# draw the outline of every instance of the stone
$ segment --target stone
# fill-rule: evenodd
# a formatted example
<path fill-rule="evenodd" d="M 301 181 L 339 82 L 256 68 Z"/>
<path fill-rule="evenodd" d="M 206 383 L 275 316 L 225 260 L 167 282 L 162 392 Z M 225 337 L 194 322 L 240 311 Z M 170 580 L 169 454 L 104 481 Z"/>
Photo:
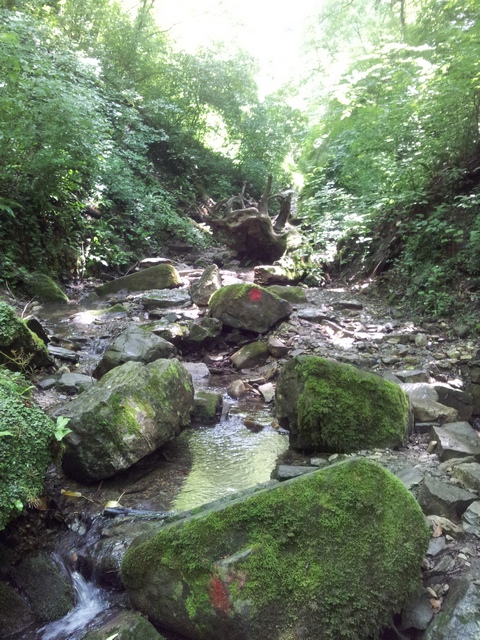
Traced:
<path fill-rule="evenodd" d="M 49 377 L 42 380 L 37 383 L 37 388 L 43 391 L 46 391 L 51 389 L 54 388 L 57 383 L 56 379 L 52 377 Z"/>
<path fill-rule="evenodd" d="M 351 637 L 354 630 L 356 640 L 366 640 L 390 621 L 392 614 L 412 598 L 419 588 L 420 566 L 429 540 L 424 518 L 414 498 L 394 476 L 377 464 L 366 460 L 351 460 L 277 484 L 255 488 L 165 521 L 156 531 L 130 546 L 122 562 L 121 577 L 134 608 L 149 617 L 153 624 L 166 627 L 187 638 L 259 640 L 282 637 L 321 638 L 344 638 Z"/>
<path fill-rule="evenodd" d="M 2 637 L 6 638 L 12 635 L 19 633 L 25 629 L 34 621 L 32 613 L 29 605 L 24 598 L 19 595 L 10 585 L 0 581 L 0 616 Z"/>
<path fill-rule="evenodd" d="M 296 477 L 319 470 L 317 466 L 293 465 L 282 465 L 280 464 L 275 467 L 271 474 L 271 478 L 276 480 L 283 481 Z"/>
<path fill-rule="evenodd" d="M 307 303 L 307 298 L 305 290 L 304 288 L 293 286 L 272 285 L 267 287 L 267 290 L 281 298 L 288 301 L 292 304 L 302 304 Z"/>
<path fill-rule="evenodd" d="M 182 362 L 182 365 L 190 375 L 195 387 L 202 383 L 208 383 L 210 376 L 210 372 L 206 364 L 204 363 L 186 362 Z"/>
<path fill-rule="evenodd" d="M 449 407 L 456 409 L 458 414 L 458 420 L 463 421 L 467 421 L 471 418 L 473 410 L 474 402 L 473 396 L 467 392 L 460 389 L 456 389 L 445 383 L 433 383 L 433 388 L 436 392 L 440 403 Z"/>
<path fill-rule="evenodd" d="M 55 385 L 59 390 L 69 394 L 76 394 L 82 392 L 96 382 L 96 381 L 93 377 L 83 374 L 73 372 L 71 373 L 65 373 L 61 375 L 59 379 L 55 381 Z"/>
<path fill-rule="evenodd" d="M 55 409 L 53 417 L 63 416 L 71 419 L 67 425 L 72 431 L 63 440 L 65 450 L 62 460 L 62 466 L 66 475 L 80 482 L 89 483 L 110 477 L 119 471 L 126 469 L 177 435 L 181 429 L 190 424 L 190 413 L 193 407 L 193 386 L 189 374 L 176 359 L 160 359 L 148 364 L 131 361 L 113 369 L 101 378 L 99 382 L 71 401 Z"/>
<path fill-rule="evenodd" d="M 212 264 L 206 268 L 199 279 L 191 284 L 189 291 L 193 302 L 199 306 L 208 306 L 209 299 L 213 293 L 222 287 L 222 278 L 218 267 L 216 264 Z"/>
<path fill-rule="evenodd" d="M 471 504 L 465 511 L 462 516 L 463 528 L 465 532 L 473 535 L 480 539 L 480 501 L 476 501 Z"/>
<path fill-rule="evenodd" d="M 29 297 L 33 298 L 41 303 L 62 304 L 68 304 L 68 298 L 66 295 L 54 281 L 48 275 L 38 272 L 33 272 L 25 276 L 21 288 L 25 290 Z"/>
<path fill-rule="evenodd" d="M 114 280 L 97 287 L 94 291 L 100 296 L 105 296 L 109 294 L 117 293 L 124 290 L 128 292 L 141 291 L 146 291 L 156 289 L 174 288 L 180 286 L 180 278 L 178 273 L 174 267 L 170 264 L 160 264 Z"/>
<path fill-rule="evenodd" d="M 434 611 L 430 601 L 431 595 L 425 591 L 420 595 L 418 596 L 401 611 L 401 630 L 415 629 L 418 630 L 423 631 L 427 628 L 434 616 Z"/>
<path fill-rule="evenodd" d="M 130 361 L 141 362 L 145 364 L 149 363 L 161 358 L 167 358 L 173 355 L 176 350 L 173 344 L 158 336 L 135 325 L 131 325 L 120 334 L 112 343 L 105 353 L 102 359 L 95 370 L 95 376 L 101 377 L 114 368 Z"/>
<path fill-rule="evenodd" d="M 141 302 L 144 308 L 149 311 L 159 309 L 168 309 L 178 307 L 192 306 L 192 300 L 188 291 L 183 289 L 175 289 L 173 290 L 150 290 L 141 298 Z"/>
<path fill-rule="evenodd" d="M 372 448 L 398 447 L 405 443 L 410 430 L 411 420 L 408 399 L 400 387 L 380 377 L 349 365 L 313 356 L 297 356 L 288 361 L 280 373 L 276 388 L 276 416 L 281 426 L 290 431 L 290 447 L 299 450 L 336 452 L 349 452 Z"/>
<path fill-rule="evenodd" d="M 223 401 L 222 395 L 217 392 L 205 390 L 197 390 L 195 393 L 192 417 L 195 422 L 200 422 L 206 424 L 210 424 L 218 422 L 222 413 Z"/>
<path fill-rule="evenodd" d="M 424 640 L 477 640 L 480 636 L 480 619 L 478 615 L 480 608 L 480 575 L 476 572 L 471 572 L 461 577 L 450 589 L 441 610 L 429 626 L 424 636 Z"/>
<path fill-rule="evenodd" d="M 40 552 L 34 555 L 26 557 L 13 571 L 13 579 L 16 584 L 27 596 L 31 604 L 34 615 L 37 621 L 44 623 L 58 619 L 66 615 L 74 606 L 74 592 L 69 580 L 58 565 L 54 563 L 48 554 L 44 552 Z"/>
<path fill-rule="evenodd" d="M 27 327 L 26 323 L 18 316 L 14 308 L 0 300 L 0 365 L 4 365 L 11 369 L 16 371 L 39 367 L 47 366 L 52 364 L 52 360 L 43 341 Z"/>
<path fill-rule="evenodd" d="M 453 468 L 453 476 L 458 479 L 467 487 L 475 491 L 480 492 L 480 464 L 476 462 L 471 463 L 456 464 Z"/>
<path fill-rule="evenodd" d="M 424 478 L 424 474 L 419 470 L 410 465 L 408 465 L 397 472 L 395 474 L 402 482 L 406 487 L 407 489 L 411 489 L 411 488 L 420 484 Z"/>
<path fill-rule="evenodd" d="M 282 299 L 263 288 L 250 284 L 231 284 L 223 287 L 212 295 L 209 302 L 209 315 L 220 320 L 226 326 L 252 331 L 258 333 L 264 333 L 278 322 L 289 317 L 293 311 L 290 303 Z"/>
<path fill-rule="evenodd" d="M 341 310 L 363 310 L 363 304 L 352 300 L 341 300 L 332 303 L 332 307 Z"/>
<path fill-rule="evenodd" d="M 228 395 L 232 398 L 238 399 L 247 393 L 247 389 L 245 383 L 241 380 L 235 380 L 230 383 L 227 389 Z"/>
<path fill-rule="evenodd" d="M 278 358 L 283 357 L 287 355 L 289 351 L 289 347 L 285 345 L 283 341 L 273 336 L 270 336 L 267 342 L 267 346 L 269 351 L 272 356 Z"/>
<path fill-rule="evenodd" d="M 455 422 L 442 426 L 432 426 L 431 439 L 438 442 L 436 450 L 440 460 L 443 462 L 452 458 L 460 458 L 469 456 L 473 456 L 480 461 L 480 440 L 476 431 L 472 428 L 468 422 Z"/>
<path fill-rule="evenodd" d="M 258 389 L 262 396 L 265 402 L 268 403 L 272 402 L 275 396 L 275 389 L 273 384 L 271 383 L 264 383 L 266 384 L 259 385 Z"/>
<path fill-rule="evenodd" d="M 454 334 L 461 339 L 467 339 L 470 334 L 471 330 L 470 326 L 463 323 L 458 323 L 454 325 L 453 330 Z"/>
<path fill-rule="evenodd" d="M 421 348 L 425 348 L 428 344 L 428 336 L 425 334 L 417 334 L 415 337 L 415 346 Z"/>
<path fill-rule="evenodd" d="M 171 264 L 171 260 L 166 258 L 156 257 L 151 257 L 141 260 L 138 265 L 140 269 L 144 269 L 163 264 Z"/>
<path fill-rule="evenodd" d="M 261 265 L 254 267 L 254 283 L 265 286 L 276 284 L 283 285 L 287 285 L 292 279 L 285 268 L 275 265 Z"/>
<path fill-rule="evenodd" d="M 163 319 L 157 322 L 151 322 L 140 325 L 142 328 L 164 339 L 173 344 L 177 344 L 182 342 L 189 337 L 189 329 L 186 325 L 175 322 L 170 322 L 167 320 Z"/>
<path fill-rule="evenodd" d="M 215 318 L 204 317 L 190 323 L 188 327 L 188 336 L 186 336 L 186 341 L 197 345 L 211 341 L 220 336 L 223 324 Z"/>
<path fill-rule="evenodd" d="M 463 513 L 471 503 L 478 499 L 478 495 L 432 477 L 425 476 L 424 481 L 420 488 L 418 498 L 419 503 L 426 515 L 438 515 L 443 516 L 457 522 L 460 520 Z"/>
<path fill-rule="evenodd" d="M 246 369 L 264 365 L 269 357 L 269 351 L 265 342 L 257 341 L 244 346 L 232 355 L 230 359 L 236 369 Z"/>
<path fill-rule="evenodd" d="M 63 360 L 74 363 L 78 362 L 79 358 L 78 354 L 73 350 L 62 347 L 49 344 L 47 348 L 50 356 Z"/>
<path fill-rule="evenodd" d="M 402 382 L 407 383 L 428 383 L 429 377 L 428 373 L 426 371 L 418 369 L 413 369 L 411 370 L 404 370 L 395 372 L 395 374 Z"/>
<path fill-rule="evenodd" d="M 127 610 L 116 613 L 113 618 L 98 628 L 90 631 L 84 636 L 82 636 L 83 640 L 165 640 L 164 636 L 160 635 L 153 626 L 145 618 L 138 614 Z"/>
<path fill-rule="evenodd" d="M 461 539 L 465 537 L 462 527 L 456 524 L 449 519 L 438 515 L 431 516 L 427 516 L 427 520 L 429 524 L 434 530 L 438 527 L 445 533 L 456 539 Z"/>
<path fill-rule="evenodd" d="M 325 320 L 332 319 L 332 313 L 322 308 L 309 308 L 300 309 L 297 313 L 297 317 L 301 319 L 306 320 L 310 322 L 320 324 Z"/>
<path fill-rule="evenodd" d="M 447 548 L 446 540 L 444 536 L 440 536 L 438 537 L 430 539 L 428 548 L 426 554 L 428 556 L 436 556 Z"/>

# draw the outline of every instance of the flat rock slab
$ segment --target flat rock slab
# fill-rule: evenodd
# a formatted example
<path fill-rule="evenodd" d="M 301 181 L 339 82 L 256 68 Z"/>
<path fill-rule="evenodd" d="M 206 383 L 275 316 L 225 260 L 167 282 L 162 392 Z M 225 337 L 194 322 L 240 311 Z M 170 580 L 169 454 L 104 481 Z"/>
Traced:
<path fill-rule="evenodd" d="M 325 320 L 334 318 L 335 316 L 325 308 L 308 307 L 300 310 L 297 313 L 297 317 L 301 319 L 309 321 L 315 323 L 320 323 Z"/>
<path fill-rule="evenodd" d="M 145 309 L 167 309 L 177 307 L 182 307 L 189 306 L 193 303 L 191 297 L 188 291 L 175 289 L 177 290 L 168 290 L 164 291 L 160 290 L 152 290 L 148 292 L 141 298 L 141 302 Z"/>
<path fill-rule="evenodd" d="M 475 501 L 477 502 L 472 503 L 464 513 L 462 517 L 464 531 L 474 535 L 478 538 L 480 538 L 480 501 Z"/>
<path fill-rule="evenodd" d="M 56 358 L 73 362 L 78 362 L 79 358 L 78 354 L 74 351 L 61 347 L 54 346 L 50 344 L 47 347 L 47 348 L 50 355 Z"/>
<path fill-rule="evenodd" d="M 412 370 L 408 370 L 396 371 L 395 374 L 402 382 L 407 383 L 428 383 L 429 377 L 428 373 L 423 370 L 416 369 Z"/>
<path fill-rule="evenodd" d="M 473 456 L 480 461 L 480 439 L 476 431 L 472 428 L 468 422 L 454 422 L 447 425 L 432 427 L 431 436 L 431 440 L 436 440 L 438 444 L 436 450 L 441 461 L 445 461 L 454 458 L 460 458 L 468 456 Z"/>
<path fill-rule="evenodd" d="M 432 477 L 426 476 L 419 492 L 418 501 L 423 510 L 426 515 L 438 515 L 446 517 L 454 521 L 459 521 L 462 515 L 469 505 L 478 500 L 478 495 Z"/>
<path fill-rule="evenodd" d="M 139 291 L 146 291 L 156 289 L 174 288 L 180 285 L 180 278 L 178 273 L 174 267 L 170 264 L 160 264 L 120 278 L 104 284 L 96 288 L 95 291 L 99 296 L 103 296 L 114 293 L 117 293 L 124 290 L 128 292 Z"/>
<path fill-rule="evenodd" d="M 316 471 L 319 471 L 317 466 L 288 465 L 287 465 L 279 465 L 272 471 L 271 478 L 281 481 L 290 479 L 302 475 Z"/>
<path fill-rule="evenodd" d="M 445 405 L 456 409 L 458 413 L 458 419 L 468 421 L 472 414 L 474 402 L 473 396 L 469 393 L 463 390 L 454 388 L 447 384 L 440 383 L 436 383 L 432 386 L 438 395 L 439 402 Z"/>
<path fill-rule="evenodd" d="M 333 307 L 340 310 L 361 310 L 364 308 L 362 303 L 356 301 L 350 300 L 342 300 L 331 303 Z"/>
<path fill-rule="evenodd" d="M 403 484 L 409 489 L 421 483 L 425 475 L 420 471 L 409 465 L 405 467 L 394 474 L 403 482 Z"/>
<path fill-rule="evenodd" d="M 94 378 L 90 376 L 73 372 L 71 373 L 65 373 L 56 381 L 55 386 L 60 390 L 70 394 L 81 392 L 96 382 Z"/>

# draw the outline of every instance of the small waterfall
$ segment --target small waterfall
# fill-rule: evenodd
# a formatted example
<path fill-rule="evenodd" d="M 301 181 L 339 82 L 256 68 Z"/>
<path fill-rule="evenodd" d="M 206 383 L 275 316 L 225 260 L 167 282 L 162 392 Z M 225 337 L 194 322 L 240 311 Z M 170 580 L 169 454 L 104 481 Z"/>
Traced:
<path fill-rule="evenodd" d="M 105 592 L 90 582 L 86 581 L 84 577 L 79 573 L 75 571 L 71 575 L 77 603 L 74 609 L 61 619 L 48 624 L 40 629 L 37 633 L 36 640 L 75 640 L 80 632 L 84 632 L 86 627 L 97 615 L 105 610 L 108 606 L 108 600 Z"/>

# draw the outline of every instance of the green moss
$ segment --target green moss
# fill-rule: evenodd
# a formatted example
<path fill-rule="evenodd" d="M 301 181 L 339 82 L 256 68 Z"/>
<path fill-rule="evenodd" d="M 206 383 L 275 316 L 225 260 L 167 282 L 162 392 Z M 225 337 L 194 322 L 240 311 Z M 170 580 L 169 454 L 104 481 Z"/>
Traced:
<path fill-rule="evenodd" d="M 307 297 L 304 289 L 300 287 L 290 286 L 275 285 L 267 286 L 267 290 L 271 293 L 276 295 L 294 304 L 301 304 L 307 302 Z"/>
<path fill-rule="evenodd" d="M 252 290 L 258 290 L 271 294 L 274 298 L 281 299 L 277 295 L 258 285 L 247 283 L 242 284 L 237 284 L 227 285 L 222 287 L 213 293 L 209 300 L 209 308 L 219 306 L 225 303 L 226 301 L 231 302 L 243 298 Z"/>
<path fill-rule="evenodd" d="M 279 624 L 285 633 L 294 632 L 297 624 L 305 625 L 307 636 L 320 640 L 361 640 L 375 634 L 418 589 L 420 566 L 428 540 L 428 531 L 419 506 L 400 481 L 375 463 L 356 459 L 286 483 L 276 489 L 263 491 L 218 511 L 196 516 L 184 523 L 169 525 L 144 542 L 130 549 L 125 556 L 122 567 L 123 580 L 137 605 L 136 596 L 145 586 L 162 579 L 165 570 L 181 577 L 186 585 L 186 609 L 197 632 L 212 620 L 214 610 L 210 597 L 213 576 L 217 576 L 225 590 L 231 619 L 235 610 L 250 609 L 250 638 L 273 637 L 268 623 Z M 152 602 L 147 612 L 161 621 L 162 612 L 157 609 L 158 603 Z M 233 553 L 237 559 L 230 563 Z M 208 637 L 222 637 L 217 633 Z"/>
<path fill-rule="evenodd" d="M 343 452 L 356 451 L 363 448 L 398 445 L 405 439 L 409 420 L 409 403 L 406 395 L 400 387 L 375 375 L 346 364 L 342 364 L 313 356 L 299 356 L 287 365 L 284 383 L 281 375 L 277 388 L 277 394 L 288 393 L 295 384 L 298 388 L 295 408 L 290 410 L 291 430 L 295 435 L 295 448 L 315 449 Z M 291 379 L 292 367 L 295 373 Z"/>
<path fill-rule="evenodd" d="M 62 303 L 64 304 L 68 302 L 68 298 L 55 282 L 48 276 L 39 272 L 35 272 L 25 276 L 24 288 L 29 295 L 40 302 L 51 303 Z"/>
<path fill-rule="evenodd" d="M 13 374 L 0 367 L 0 476 L 3 480 L 0 484 L 0 530 L 4 528 L 7 522 L 21 513 L 25 505 L 34 501 L 43 492 L 45 470 L 52 460 L 51 447 L 54 440 L 55 424 L 40 408 L 33 404 L 29 396 L 30 385 L 17 374 Z"/>
<path fill-rule="evenodd" d="M 50 361 L 46 347 L 42 340 L 28 328 L 24 322 L 17 314 L 14 308 L 4 302 L 0 302 L 0 364 L 4 364 L 14 370 L 24 370 L 34 366 L 42 366 L 48 364 Z"/>

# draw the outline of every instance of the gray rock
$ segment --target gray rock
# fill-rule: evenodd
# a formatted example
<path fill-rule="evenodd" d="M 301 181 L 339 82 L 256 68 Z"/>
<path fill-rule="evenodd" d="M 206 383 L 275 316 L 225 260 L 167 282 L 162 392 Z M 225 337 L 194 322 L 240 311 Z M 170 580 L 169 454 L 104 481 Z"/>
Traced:
<path fill-rule="evenodd" d="M 32 612 L 30 607 L 26 600 L 21 596 L 8 584 L 4 582 L 0 582 L 0 617 L 2 638 L 10 637 L 11 635 L 19 633 L 27 627 L 34 621 Z"/>
<path fill-rule="evenodd" d="M 170 264 L 160 264 L 120 278 L 104 284 L 95 289 L 97 295 L 103 296 L 124 290 L 128 292 L 139 291 L 146 291 L 156 289 L 174 288 L 180 285 L 180 280 L 179 275 L 175 268 Z"/>
<path fill-rule="evenodd" d="M 91 376 L 73 372 L 71 373 L 65 373 L 56 381 L 55 385 L 59 390 L 69 394 L 75 394 L 84 391 L 97 381 Z"/>
<path fill-rule="evenodd" d="M 427 628 L 434 616 L 434 611 L 430 601 L 431 596 L 426 591 L 416 598 L 407 606 L 402 611 L 402 619 L 401 630 L 415 629 L 423 631 Z"/>
<path fill-rule="evenodd" d="M 287 465 L 277 465 L 271 474 L 271 478 L 276 480 L 283 481 L 288 480 L 295 477 L 316 471 L 318 471 L 318 467 L 316 466 Z"/>
<path fill-rule="evenodd" d="M 478 538 L 480 538 L 480 501 L 476 501 L 470 505 L 464 513 L 462 517 L 464 531 L 474 535 Z"/>
<path fill-rule="evenodd" d="M 417 334 L 415 337 L 415 346 L 422 348 L 426 347 L 428 343 L 428 336 L 425 334 Z"/>
<path fill-rule="evenodd" d="M 185 337 L 186 341 L 190 343 L 199 344 L 204 343 L 216 338 L 221 334 L 222 328 L 222 323 L 215 318 L 204 317 L 198 320 L 194 321 L 189 324 L 188 331 L 188 336 Z"/>
<path fill-rule="evenodd" d="M 467 325 L 462 323 L 459 323 L 455 325 L 454 324 L 453 331 L 457 337 L 463 339 L 467 338 L 470 334 L 471 330 L 470 326 Z"/>
<path fill-rule="evenodd" d="M 438 515 L 432 516 L 427 516 L 427 520 L 432 528 L 433 529 L 440 527 L 444 533 L 445 533 L 456 539 L 461 539 L 465 537 L 463 529 L 449 519 Z"/>
<path fill-rule="evenodd" d="M 474 493 L 462 489 L 433 477 L 426 476 L 419 492 L 418 499 L 420 505 L 426 515 L 440 515 L 455 521 L 459 521 L 464 511 L 479 497 Z"/>
<path fill-rule="evenodd" d="M 480 464 L 476 462 L 458 464 L 453 467 L 453 476 L 461 480 L 464 485 L 475 491 L 480 492 Z"/>
<path fill-rule="evenodd" d="M 472 414 L 474 403 L 473 396 L 467 392 L 460 389 L 456 389 L 447 384 L 440 383 L 436 383 L 432 385 L 437 394 L 439 402 L 444 405 L 456 409 L 458 413 L 458 420 L 463 421 L 468 421 Z"/>
<path fill-rule="evenodd" d="M 247 389 L 244 382 L 241 380 L 233 380 L 228 387 L 227 392 L 230 397 L 237 399 L 241 397 L 247 393 Z"/>
<path fill-rule="evenodd" d="M 47 347 L 49 354 L 54 357 L 59 359 L 68 361 L 73 362 L 78 362 L 79 358 L 78 354 L 72 350 L 50 344 Z"/>
<path fill-rule="evenodd" d="M 204 383 L 208 382 L 210 376 L 210 372 L 206 364 L 202 363 L 182 362 L 182 366 L 187 370 L 191 377 L 195 387 L 203 382 Z"/>
<path fill-rule="evenodd" d="M 267 342 L 268 349 L 270 353 L 273 357 L 279 358 L 287 355 L 289 351 L 289 347 L 285 345 L 283 341 L 276 337 L 270 336 Z"/>
<path fill-rule="evenodd" d="M 251 368 L 264 365 L 269 357 L 269 351 L 265 342 L 257 341 L 244 346 L 232 355 L 230 359 L 236 369 L 240 369 Z"/>
<path fill-rule="evenodd" d="M 141 298 L 141 302 L 146 310 L 163 309 L 167 309 L 177 307 L 182 307 L 191 306 L 192 300 L 188 291 L 183 289 L 174 289 L 172 290 L 150 290 Z"/>
<path fill-rule="evenodd" d="M 175 351 L 174 345 L 162 338 L 152 333 L 134 325 L 130 326 L 118 336 L 107 350 L 95 371 L 96 376 L 101 377 L 113 368 L 130 361 L 141 362 L 145 364 L 161 358 L 169 358 Z"/>
<path fill-rule="evenodd" d="M 210 424 L 218 422 L 222 413 L 223 401 L 222 395 L 217 392 L 206 390 L 197 390 L 195 393 L 192 417 L 195 422 L 200 422 L 206 424 Z"/>
<path fill-rule="evenodd" d="M 310 307 L 308 308 L 300 309 L 297 313 L 297 317 L 304 320 L 315 323 L 321 323 L 325 320 L 333 318 L 333 314 L 324 308 Z"/>
<path fill-rule="evenodd" d="M 349 300 L 341 300 L 332 303 L 332 306 L 337 309 L 344 310 L 342 309 L 349 310 L 362 310 L 363 308 L 363 304 L 355 301 Z"/>
<path fill-rule="evenodd" d="M 99 382 L 70 402 L 60 406 L 54 412 L 53 417 L 64 416 L 70 418 L 69 427 L 73 431 L 63 439 L 66 449 L 61 461 L 65 474 L 81 482 L 89 483 L 112 476 L 119 471 L 128 468 L 137 461 L 177 435 L 181 429 L 190 423 L 190 412 L 193 407 L 193 388 L 190 376 L 182 365 L 175 359 L 159 359 L 147 365 L 132 361 L 115 368 L 104 376 Z"/>
<path fill-rule="evenodd" d="M 472 572 L 463 577 L 451 588 L 440 612 L 428 628 L 423 640 L 477 640 L 480 636 L 480 618 L 478 614 L 480 607 L 480 585 L 479 574 Z"/>
<path fill-rule="evenodd" d="M 233 284 L 223 287 L 214 293 L 209 302 L 209 315 L 220 320 L 224 325 L 260 333 L 264 333 L 278 322 L 289 317 L 293 311 L 289 302 L 280 298 L 261 287 L 249 284 Z"/>
<path fill-rule="evenodd" d="M 455 422 L 442 426 L 436 426 L 432 428 L 431 439 L 438 442 L 436 451 L 441 461 L 445 461 L 454 458 L 460 458 L 468 456 L 473 456 L 480 461 L 480 441 L 476 432 L 467 422 Z"/>
<path fill-rule="evenodd" d="M 50 377 L 45 379 L 38 382 L 36 386 L 39 390 L 45 391 L 49 390 L 55 387 L 57 380 L 54 378 Z"/>
<path fill-rule="evenodd" d="M 35 555 L 26 557 L 13 571 L 13 580 L 29 598 L 35 618 L 40 622 L 49 622 L 65 616 L 74 606 L 74 593 L 70 582 L 59 566 L 44 552 L 40 552 Z"/>
<path fill-rule="evenodd" d="M 165 640 L 147 620 L 142 616 L 129 610 L 117 612 L 108 622 L 104 623 L 97 629 L 88 631 L 87 635 L 83 636 L 81 640 Z"/>
<path fill-rule="evenodd" d="M 419 470 L 409 465 L 396 472 L 395 474 L 403 483 L 409 489 L 421 483 L 425 475 Z"/>
<path fill-rule="evenodd" d="M 413 369 L 411 370 L 404 370 L 395 372 L 395 374 L 402 382 L 407 383 L 428 383 L 429 377 L 428 373 L 426 371 L 417 369 Z"/>
<path fill-rule="evenodd" d="M 436 556 L 441 552 L 446 549 L 447 546 L 445 536 L 441 536 L 430 539 L 428 548 L 426 554 L 428 556 Z"/>
<path fill-rule="evenodd" d="M 217 264 L 213 264 L 207 267 L 199 279 L 191 284 L 190 289 L 190 294 L 193 302 L 199 306 L 208 306 L 209 299 L 213 293 L 222 287 L 222 279 Z"/>

